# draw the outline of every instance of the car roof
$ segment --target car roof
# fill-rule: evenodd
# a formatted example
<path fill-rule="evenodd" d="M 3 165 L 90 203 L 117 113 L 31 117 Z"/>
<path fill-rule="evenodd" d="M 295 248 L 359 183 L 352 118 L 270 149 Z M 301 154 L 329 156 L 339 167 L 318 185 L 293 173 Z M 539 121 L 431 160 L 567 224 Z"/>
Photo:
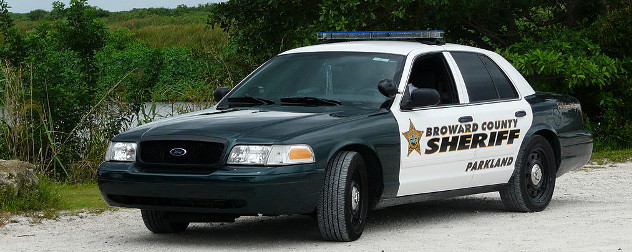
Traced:
<path fill-rule="evenodd" d="M 421 50 L 436 51 L 438 45 L 430 45 L 419 42 L 393 41 L 352 41 L 350 42 L 337 42 L 320 44 L 293 49 L 282 53 L 279 55 L 299 53 L 322 52 L 366 52 L 383 53 L 403 55 L 407 55 L 414 50 Z M 446 44 L 440 47 L 453 51 L 485 51 L 478 48 L 454 44 Z"/>
<path fill-rule="evenodd" d="M 341 42 L 327 43 L 297 48 L 281 53 L 280 55 L 296 54 L 301 53 L 324 52 L 359 52 L 382 53 L 402 55 L 407 56 L 413 51 L 417 54 L 423 54 L 426 49 L 429 52 L 446 51 L 455 52 L 472 52 L 484 54 L 491 58 L 504 70 L 508 77 L 512 80 L 519 92 L 523 96 L 536 93 L 524 78 L 506 59 L 494 52 L 479 48 L 455 44 L 434 45 L 430 45 L 419 42 L 393 41 L 374 41 L 363 41 Z"/>

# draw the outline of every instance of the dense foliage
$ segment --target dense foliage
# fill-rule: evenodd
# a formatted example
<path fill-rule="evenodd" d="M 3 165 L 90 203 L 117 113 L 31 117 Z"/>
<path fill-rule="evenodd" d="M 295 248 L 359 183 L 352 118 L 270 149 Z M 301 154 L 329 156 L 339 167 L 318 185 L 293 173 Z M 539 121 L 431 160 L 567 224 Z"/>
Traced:
<path fill-rule="evenodd" d="M 86 0 L 72 0 L 68 6 L 56 1 L 51 12 L 38 10 L 21 15 L 10 13 L 6 1 L 0 1 L 0 63 L 2 71 L 0 90 L 0 158 L 15 158 L 37 164 L 45 174 L 68 181 L 81 181 L 94 178 L 96 167 L 101 161 L 109 139 L 123 129 L 154 118 L 147 109 L 147 102 L 167 102 L 186 101 L 200 103 L 198 107 L 209 106 L 212 91 L 219 85 L 232 85 L 232 69 L 236 68 L 227 57 L 226 36 L 223 31 L 210 29 L 206 24 L 207 5 L 191 8 L 183 6 L 173 10 L 165 9 L 136 10 L 128 12 L 112 13 L 88 6 Z M 190 34 L 182 33 L 170 34 L 170 30 L 196 31 Z M 164 40 L 170 36 L 179 40 Z M 181 18 L 189 14 L 194 17 Z"/>
<path fill-rule="evenodd" d="M 632 0 L 603 0 L 599 1 L 567 0 L 562 1 L 510 0 L 487 0 L 481 1 L 447 0 L 333 0 L 321 1 L 299 0 L 231 0 L 220 4 L 212 11 L 211 23 L 219 25 L 230 33 L 232 44 L 258 63 L 286 49 L 315 43 L 315 31 L 400 30 L 441 29 L 446 31 L 447 41 L 475 46 L 497 51 L 509 59 L 537 90 L 571 94 L 579 98 L 587 115 L 587 121 L 596 138 L 597 148 L 605 149 L 632 148 L 632 124 L 622 119 L 632 115 L 631 66 L 629 42 L 632 38 Z"/>

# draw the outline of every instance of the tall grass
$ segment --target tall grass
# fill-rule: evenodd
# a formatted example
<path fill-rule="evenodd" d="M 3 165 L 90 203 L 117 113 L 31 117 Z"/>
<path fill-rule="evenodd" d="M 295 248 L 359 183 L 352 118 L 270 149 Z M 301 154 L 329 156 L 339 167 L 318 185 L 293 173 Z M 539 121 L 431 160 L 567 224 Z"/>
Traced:
<path fill-rule="evenodd" d="M 131 31 L 135 33 L 137 39 L 152 47 L 177 47 L 200 48 L 212 47 L 227 43 L 228 35 L 220 29 L 209 28 L 206 24 L 171 24 L 167 25 L 154 25 L 142 27 Z"/>
<path fill-rule="evenodd" d="M 172 47 L 206 48 L 227 43 L 228 35 L 221 29 L 210 27 L 206 24 L 209 15 L 201 7 L 199 11 L 193 9 L 184 13 L 175 14 L 176 10 L 165 9 L 163 15 L 155 14 L 152 9 L 144 10 L 136 10 L 125 12 L 112 12 L 109 17 L 100 19 L 112 30 L 120 28 L 126 28 L 133 32 L 140 41 L 149 46 L 157 48 Z M 29 20 L 21 14 L 18 14 L 21 18 L 16 20 L 15 25 L 21 33 L 34 29 L 41 23 L 50 21 L 41 20 L 35 21 Z"/>
<path fill-rule="evenodd" d="M 21 160 L 34 164 L 37 168 L 36 173 L 52 178 L 59 178 L 67 182 L 80 182 L 94 180 L 96 176 L 96 168 L 101 161 L 109 140 L 122 126 L 113 122 L 122 122 L 133 109 L 126 105 L 118 106 L 109 106 L 105 96 L 88 111 L 84 111 L 80 121 L 70 132 L 60 132 L 55 130 L 57 121 L 64 118 L 52 118 L 49 99 L 36 99 L 33 94 L 35 90 L 33 80 L 29 75 L 33 70 L 31 66 L 21 67 L 14 67 L 4 63 L 2 67 L 2 75 L 3 93 L 0 107 L 0 158 Z"/>
<path fill-rule="evenodd" d="M 31 30 L 35 28 L 39 25 L 40 22 L 36 21 L 33 21 L 28 20 L 24 21 L 19 21 L 15 23 L 15 27 L 23 34 L 27 31 Z"/>
<path fill-rule="evenodd" d="M 214 27 L 209 27 L 206 23 L 206 16 L 158 16 L 155 15 L 151 16 L 122 20 L 117 22 L 106 22 L 108 26 L 112 31 L 118 28 L 124 28 L 128 29 L 135 34 L 135 37 L 145 44 L 149 46 L 157 48 L 168 47 L 184 47 L 198 49 L 212 47 L 226 43 L 228 39 L 228 34 L 221 29 Z"/>
<path fill-rule="evenodd" d="M 127 28 L 131 30 L 138 29 L 148 26 L 170 25 L 177 24 L 201 24 L 206 23 L 206 16 L 164 16 L 150 15 L 152 16 L 136 17 L 137 18 L 122 19 L 117 21 L 113 21 L 105 20 L 107 25 L 110 27 L 123 27 Z"/>
<path fill-rule="evenodd" d="M 164 112 L 156 113 L 156 102 L 150 102 L 148 106 L 144 104 L 133 104 L 125 102 L 114 95 L 114 91 L 118 89 L 123 81 L 136 71 L 136 68 L 120 78 L 117 83 L 112 83 L 110 88 L 88 110 L 83 111 L 78 124 L 70 132 L 63 132 L 55 131 L 56 123 L 64 118 L 53 118 L 51 114 L 50 101 L 46 98 L 42 99 L 36 99 L 33 94 L 35 85 L 47 85 L 45 84 L 35 84 L 29 76 L 32 66 L 14 67 L 5 63 L 1 67 L 2 99 L 0 103 L 0 159 L 17 159 L 34 164 L 37 168 L 37 174 L 71 183 L 77 183 L 89 181 L 95 181 L 97 167 L 101 163 L 109 141 L 112 137 L 122 131 L 160 118 Z M 196 110 L 210 106 L 206 100 L 195 103 L 173 103 L 167 116 Z"/>
<path fill-rule="evenodd" d="M 23 74 L 31 74 L 28 72 L 25 73 L 22 68 L 14 68 L 6 64 L 2 66 L 3 84 L 3 94 L 0 106 L 2 110 L 0 118 L 0 147 L 4 150 L 0 154 L 0 158 L 14 158 L 36 164 L 42 164 L 47 163 L 49 158 L 56 147 L 49 145 L 49 139 L 55 139 L 54 132 L 45 130 L 50 126 L 48 121 L 46 120 L 47 108 L 33 99 L 33 82 L 24 83 L 23 78 Z"/>

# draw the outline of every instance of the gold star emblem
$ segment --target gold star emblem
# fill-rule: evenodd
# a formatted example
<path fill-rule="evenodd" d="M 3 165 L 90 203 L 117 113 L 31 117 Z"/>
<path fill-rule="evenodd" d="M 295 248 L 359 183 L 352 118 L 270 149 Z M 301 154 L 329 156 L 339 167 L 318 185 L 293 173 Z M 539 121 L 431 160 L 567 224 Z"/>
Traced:
<path fill-rule="evenodd" d="M 410 131 L 404 132 L 402 134 L 407 140 L 409 144 L 408 145 L 408 157 L 412 152 L 413 150 L 417 151 L 421 156 L 420 145 L 420 139 L 423 134 L 423 131 L 421 131 L 417 130 L 410 119 L 409 118 L 410 123 L 409 130 Z"/>

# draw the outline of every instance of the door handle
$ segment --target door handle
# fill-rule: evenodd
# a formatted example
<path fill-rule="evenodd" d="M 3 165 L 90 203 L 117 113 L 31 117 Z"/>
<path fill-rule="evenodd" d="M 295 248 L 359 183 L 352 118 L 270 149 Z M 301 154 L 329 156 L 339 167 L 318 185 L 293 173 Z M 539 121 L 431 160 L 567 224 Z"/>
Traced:
<path fill-rule="evenodd" d="M 526 116 L 527 113 L 524 111 L 523 110 L 515 112 L 515 116 L 518 117 L 522 117 Z"/>
<path fill-rule="evenodd" d="M 471 122 L 473 121 L 473 117 L 471 116 L 463 116 L 458 119 L 459 123 L 464 123 Z"/>

